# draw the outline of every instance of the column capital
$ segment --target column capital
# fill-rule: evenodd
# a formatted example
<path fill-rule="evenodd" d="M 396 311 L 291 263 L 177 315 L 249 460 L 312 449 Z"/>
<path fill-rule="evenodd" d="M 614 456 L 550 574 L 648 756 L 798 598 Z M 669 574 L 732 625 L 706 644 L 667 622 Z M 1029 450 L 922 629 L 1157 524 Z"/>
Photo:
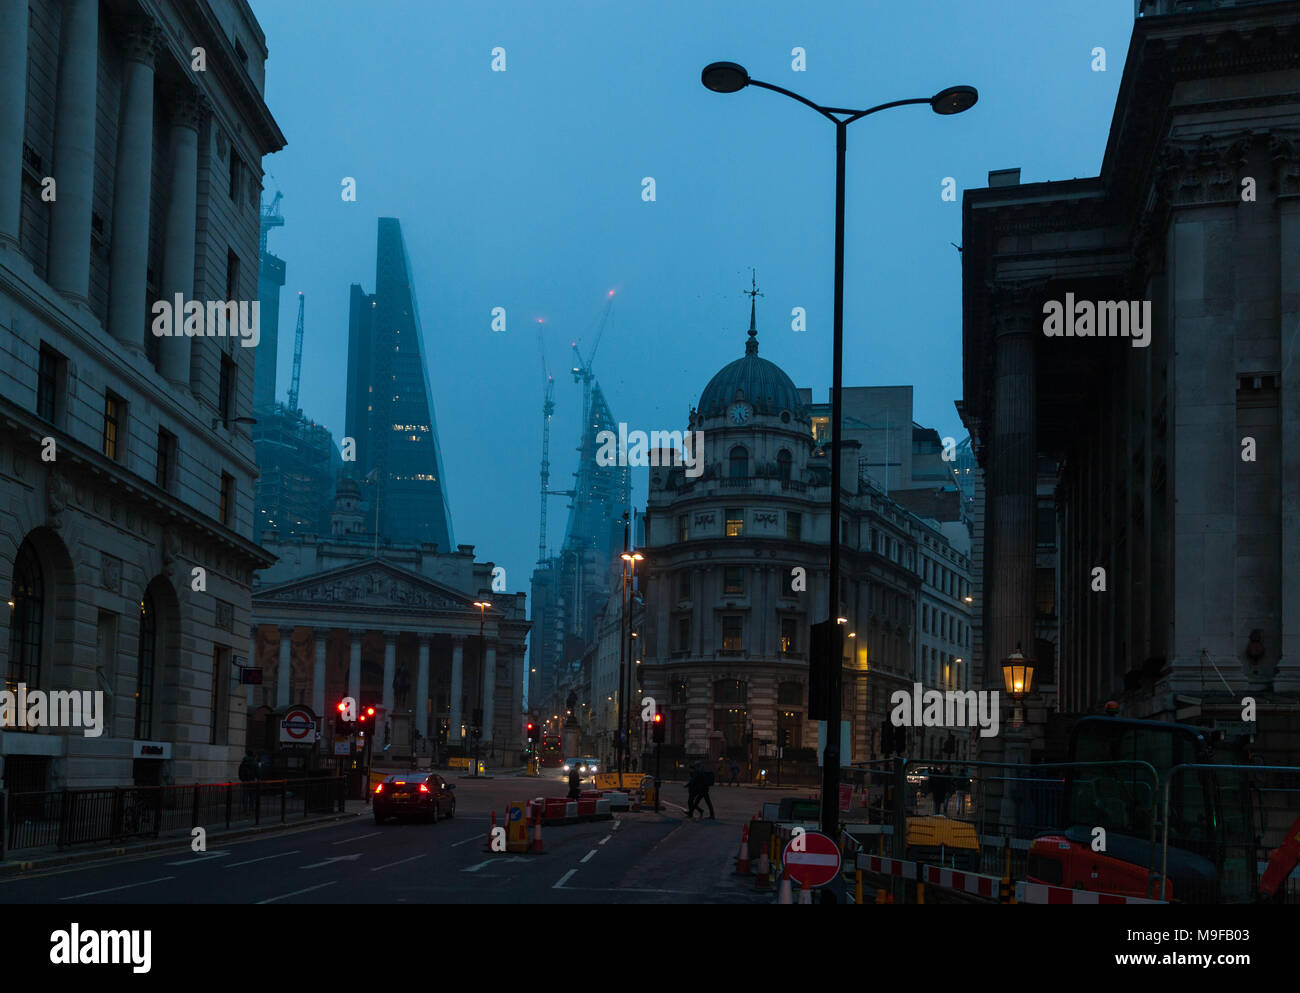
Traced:
<path fill-rule="evenodd" d="M 197 87 L 189 86 L 174 97 L 169 107 L 169 122 L 172 127 L 188 128 L 198 132 L 212 109 L 210 103 Z"/>
<path fill-rule="evenodd" d="M 281 623 L 276 625 L 279 633 L 282 638 L 291 637 L 297 626 L 298 625 L 290 623 L 288 624 Z"/>
<path fill-rule="evenodd" d="M 347 630 L 349 635 L 352 640 L 358 640 L 366 634 L 367 634 L 369 629 L 358 628 L 354 627 L 349 627 Z"/>
<path fill-rule="evenodd" d="M 449 636 L 454 646 L 463 646 L 468 636 L 464 634 L 454 633 Z"/>
<path fill-rule="evenodd" d="M 150 68 L 154 68 L 157 55 L 162 49 L 164 41 L 161 29 L 155 18 L 146 13 L 140 12 L 123 19 L 121 23 L 121 47 L 124 61 L 133 61 L 138 62 Z"/>
<path fill-rule="evenodd" d="M 1045 279 L 991 280 L 986 287 L 993 328 L 996 335 L 1037 332 L 1041 329 L 1043 300 L 1048 288 L 1048 283 Z"/>
<path fill-rule="evenodd" d="M 403 632 L 396 630 L 384 629 L 382 632 L 386 642 L 391 643 L 395 642 L 397 639 Z"/>

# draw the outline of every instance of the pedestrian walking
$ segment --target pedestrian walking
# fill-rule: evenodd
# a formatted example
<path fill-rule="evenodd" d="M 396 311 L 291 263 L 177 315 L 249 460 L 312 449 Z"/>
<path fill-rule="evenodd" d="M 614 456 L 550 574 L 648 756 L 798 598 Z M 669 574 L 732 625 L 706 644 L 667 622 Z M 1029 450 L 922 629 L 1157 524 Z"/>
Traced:
<path fill-rule="evenodd" d="M 695 788 L 690 810 L 697 808 L 702 800 L 707 805 L 710 811 L 710 819 L 717 819 L 708 790 L 714 784 L 715 778 L 712 769 L 704 768 L 699 768 L 694 780 Z M 700 807 L 701 816 L 703 819 L 703 811 Z"/>
<path fill-rule="evenodd" d="M 688 805 L 686 811 L 687 819 L 692 819 L 694 809 L 696 805 L 696 784 L 698 776 L 698 769 L 699 763 L 697 762 L 691 770 L 686 784 L 688 796 Z"/>
<path fill-rule="evenodd" d="M 738 785 L 737 780 L 739 769 L 738 763 L 733 759 L 730 766 L 731 777 L 730 780 L 729 785 L 735 786 Z"/>
<path fill-rule="evenodd" d="M 568 779 L 569 789 L 567 794 L 568 799 L 578 800 L 581 790 L 581 776 L 576 761 L 571 767 Z"/>

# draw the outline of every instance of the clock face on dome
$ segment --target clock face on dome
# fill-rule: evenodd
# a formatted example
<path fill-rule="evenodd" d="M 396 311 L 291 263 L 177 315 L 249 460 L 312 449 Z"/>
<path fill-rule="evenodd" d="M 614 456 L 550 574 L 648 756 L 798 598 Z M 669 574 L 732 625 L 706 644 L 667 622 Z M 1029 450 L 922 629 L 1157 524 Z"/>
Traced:
<path fill-rule="evenodd" d="M 736 403 L 730 409 L 730 417 L 733 423 L 739 425 L 747 424 L 752 414 L 752 409 L 747 403 Z"/>

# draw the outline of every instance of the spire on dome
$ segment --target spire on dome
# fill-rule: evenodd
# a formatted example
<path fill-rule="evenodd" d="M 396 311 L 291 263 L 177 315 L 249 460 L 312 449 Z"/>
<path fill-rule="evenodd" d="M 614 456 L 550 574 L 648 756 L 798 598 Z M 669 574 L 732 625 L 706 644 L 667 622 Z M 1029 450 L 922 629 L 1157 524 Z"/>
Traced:
<path fill-rule="evenodd" d="M 746 344 L 746 355 L 756 355 L 758 351 L 755 308 L 755 297 L 763 294 L 756 289 L 756 271 L 751 269 L 751 291 L 742 291 L 751 297 L 751 312 L 750 325 L 748 331 L 748 340 Z"/>

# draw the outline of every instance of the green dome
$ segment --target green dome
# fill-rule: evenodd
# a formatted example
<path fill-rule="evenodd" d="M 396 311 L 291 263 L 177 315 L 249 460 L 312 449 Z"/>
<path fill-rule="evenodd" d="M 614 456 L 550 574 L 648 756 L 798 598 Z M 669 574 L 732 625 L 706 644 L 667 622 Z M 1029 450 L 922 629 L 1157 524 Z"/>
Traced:
<path fill-rule="evenodd" d="M 792 419 L 807 422 L 809 418 L 794 384 L 785 372 L 774 363 L 758 356 L 756 332 L 751 325 L 745 356 L 727 365 L 713 377 L 703 391 L 698 406 L 699 413 L 707 417 L 721 415 L 738 399 L 743 398 L 760 415 L 778 416 L 783 411 L 789 411 Z"/>

